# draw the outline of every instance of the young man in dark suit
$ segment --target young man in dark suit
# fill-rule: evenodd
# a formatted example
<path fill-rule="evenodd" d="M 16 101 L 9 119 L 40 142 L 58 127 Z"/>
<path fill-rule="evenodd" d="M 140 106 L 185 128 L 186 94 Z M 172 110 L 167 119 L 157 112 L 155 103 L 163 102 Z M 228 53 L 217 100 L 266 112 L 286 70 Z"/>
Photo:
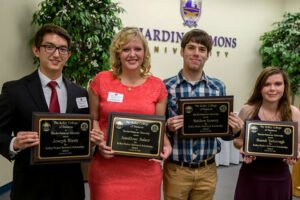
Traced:
<path fill-rule="evenodd" d="M 31 148 L 39 144 L 39 140 L 38 133 L 32 131 L 32 112 L 39 112 L 78 113 L 85 114 L 89 112 L 87 94 L 86 90 L 76 85 L 63 77 L 62 72 L 64 66 L 71 54 L 70 47 L 71 43 L 71 39 L 67 31 L 57 25 L 45 25 L 36 33 L 34 46 L 32 49 L 34 54 L 39 60 L 39 68 L 33 73 L 18 80 L 4 83 L 0 97 L 0 153 L 9 160 L 15 160 L 13 171 L 13 177 L 11 195 L 11 199 L 16 200 L 82 200 L 85 198 L 84 191 L 84 184 L 81 170 L 80 163 L 64 164 L 54 164 L 30 165 L 30 154 Z M 51 97 L 53 95 L 51 87 L 47 84 L 55 80 L 56 100 Z M 99 142 L 100 139 L 93 130 L 92 142 Z M 54 111 L 52 110 L 54 100 L 56 104 Z"/>

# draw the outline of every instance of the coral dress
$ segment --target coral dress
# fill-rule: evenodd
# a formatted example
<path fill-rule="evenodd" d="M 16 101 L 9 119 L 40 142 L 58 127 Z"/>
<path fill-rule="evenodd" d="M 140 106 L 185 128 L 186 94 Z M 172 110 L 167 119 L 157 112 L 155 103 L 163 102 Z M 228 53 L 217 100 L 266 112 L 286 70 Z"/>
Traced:
<path fill-rule="evenodd" d="M 243 163 L 240 170 L 235 192 L 234 200 L 292 200 L 292 184 L 291 175 L 289 170 L 289 166 L 279 158 L 273 158 L 257 157 L 253 162 L 249 164 Z M 253 119 L 260 120 L 258 116 Z"/>
<path fill-rule="evenodd" d="M 161 192 L 162 172 L 160 164 L 145 158 L 140 158 L 116 156 L 110 159 L 105 159 L 97 152 L 92 160 L 89 169 L 89 182 L 91 197 L 92 200 L 118 200 L 122 199 L 135 200 L 159 200 L 161 196 Z M 141 114 L 155 114 L 155 107 L 157 103 L 167 97 L 167 92 L 162 81 L 154 76 L 149 76 L 144 83 L 138 86 L 130 87 L 123 85 L 120 81 L 112 76 L 112 72 L 108 71 L 104 71 L 97 74 L 90 86 L 99 97 L 99 121 L 100 127 L 106 136 L 108 117 L 109 112 L 121 112 Z M 111 94 L 117 96 L 117 98 L 112 98 Z"/>

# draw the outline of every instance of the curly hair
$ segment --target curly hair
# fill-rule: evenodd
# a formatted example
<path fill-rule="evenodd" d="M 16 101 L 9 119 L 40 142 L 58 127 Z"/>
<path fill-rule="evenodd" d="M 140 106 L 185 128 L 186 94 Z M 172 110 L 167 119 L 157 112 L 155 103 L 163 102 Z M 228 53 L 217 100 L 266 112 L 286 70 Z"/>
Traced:
<path fill-rule="evenodd" d="M 127 44 L 131 39 L 136 38 L 140 39 L 142 41 L 144 49 L 144 57 L 143 62 L 141 66 L 141 76 L 145 76 L 149 74 L 150 72 L 151 65 L 150 64 L 150 51 L 148 45 L 148 43 L 146 39 L 139 30 L 138 28 L 134 27 L 125 27 L 118 33 L 117 33 L 112 42 L 110 46 L 110 65 L 114 76 L 117 77 L 122 73 L 122 68 L 121 63 L 119 57 L 119 55 L 122 50 L 123 46 Z"/>

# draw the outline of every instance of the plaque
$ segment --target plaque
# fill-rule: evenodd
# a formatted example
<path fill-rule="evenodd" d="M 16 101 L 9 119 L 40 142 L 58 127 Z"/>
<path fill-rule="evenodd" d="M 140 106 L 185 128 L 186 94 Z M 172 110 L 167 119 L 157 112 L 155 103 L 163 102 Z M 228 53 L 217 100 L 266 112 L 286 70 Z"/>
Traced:
<path fill-rule="evenodd" d="M 40 144 L 33 148 L 31 159 L 32 164 L 60 163 L 71 162 L 78 162 L 83 160 L 87 160 L 91 159 L 91 151 L 90 132 L 92 128 L 92 120 L 91 115 L 85 114 L 70 114 L 48 113 L 33 113 L 33 131 L 37 131 L 40 139 Z"/>
<path fill-rule="evenodd" d="M 115 155 L 119 155 L 135 157 L 140 157 L 161 159 L 160 154 L 162 152 L 164 135 L 165 131 L 165 116 L 153 115 L 132 114 L 126 113 L 110 113 L 109 118 L 107 145 L 111 147 L 115 154 Z"/>
<path fill-rule="evenodd" d="M 219 137 L 230 136 L 233 134 L 231 128 L 228 123 L 228 119 L 229 115 L 233 110 L 233 96 L 210 96 L 208 97 L 186 98 L 182 98 L 178 100 L 179 114 L 182 114 L 184 118 L 184 122 L 183 126 L 178 132 L 180 138 L 205 137 Z"/>
<path fill-rule="evenodd" d="M 298 126 L 297 122 L 285 122 L 279 121 L 281 122 L 267 121 L 255 121 L 247 120 L 245 125 L 244 148 L 245 155 L 249 155 L 267 157 L 288 158 L 286 157 L 297 158 L 298 139 L 297 141 L 298 135 Z"/>

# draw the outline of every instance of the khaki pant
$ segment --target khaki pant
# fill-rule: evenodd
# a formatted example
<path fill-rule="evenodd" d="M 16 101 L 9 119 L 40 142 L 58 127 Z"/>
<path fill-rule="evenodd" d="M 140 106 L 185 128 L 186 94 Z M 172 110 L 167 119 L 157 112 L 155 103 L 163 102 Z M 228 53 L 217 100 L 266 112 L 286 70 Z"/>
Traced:
<path fill-rule="evenodd" d="M 196 168 L 195 169 L 187 167 L 184 167 L 168 162 L 164 166 L 163 180 L 164 192 L 164 200 L 212 200 L 215 192 L 217 180 L 217 171 L 215 163 L 208 165 L 204 167 Z"/>

